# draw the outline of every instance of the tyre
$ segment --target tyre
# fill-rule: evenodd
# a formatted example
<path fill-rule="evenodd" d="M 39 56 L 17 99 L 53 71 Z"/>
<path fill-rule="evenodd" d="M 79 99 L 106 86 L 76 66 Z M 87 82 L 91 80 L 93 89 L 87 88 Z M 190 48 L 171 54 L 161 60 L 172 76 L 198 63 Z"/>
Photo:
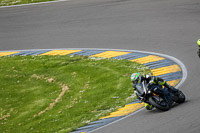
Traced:
<path fill-rule="evenodd" d="M 176 103 L 184 103 L 185 101 L 185 95 L 180 91 L 179 90 L 178 101 L 177 99 Z"/>
<path fill-rule="evenodd" d="M 150 96 L 148 100 L 151 105 L 152 105 L 156 108 L 163 111 L 166 111 L 170 109 L 169 105 L 163 100 L 159 102 L 160 101 L 156 100 L 158 98 L 151 97 Z"/>

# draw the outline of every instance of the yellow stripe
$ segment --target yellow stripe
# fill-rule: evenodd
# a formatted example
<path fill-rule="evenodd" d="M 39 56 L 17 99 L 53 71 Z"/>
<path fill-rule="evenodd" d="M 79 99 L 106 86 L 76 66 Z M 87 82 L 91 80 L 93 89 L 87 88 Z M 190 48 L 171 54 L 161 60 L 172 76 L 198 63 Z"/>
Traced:
<path fill-rule="evenodd" d="M 80 50 L 54 50 L 50 51 L 39 55 L 65 55 L 77 52 L 82 51 Z"/>
<path fill-rule="evenodd" d="M 130 53 L 131 52 L 127 52 L 115 51 L 105 51 L 107 52 L 103 52 L 95 55 L 91 55 L 94 57 L 106 58 L 110 58 L 118 56 L 123 55 Z"/>
<path fill-rule="evenodd" d="M 113 112 L 109 115 L 105 117 L 99 118 L 102 119 L 109 118 L 113 117 L 124 116 L 129 114 L 143 107 L 144 107 L 144 103 L 133 103 L 135 104 L 130 104 L 125 106 L 125 107 L 119 109 L 115 112 Z"/>
<path fill-rule="evenodd" d="M 0 56 L 6 56 L 18 53 L 20 52 L 16 51 L 14 52 L 0 52 Z"/>
<path fill-rule="evenodd" d="M 168 81 L 166 82 L 172 86 L 175 86 L 179 83 L 181 79 L 177 79 L 177 80 Z"/>
<path fill-rule="evenodd" d="M 168 66 L 155 69 L 151 70 L 153 74 L 153 76 L 156 76 L 170 73 L 181 71 L 181 68 L 177 65 L 170 65 L 172 66 Z"/>
<path fill-rule="evenodd" d="M 149 63 L 149 62 L 153 62 L 165 59 L 165 58 L 158 56 L 153 55 L 149 55 L 149 56 L 138 58 L 130 61 L 135 62 L 142 64 Z"/>

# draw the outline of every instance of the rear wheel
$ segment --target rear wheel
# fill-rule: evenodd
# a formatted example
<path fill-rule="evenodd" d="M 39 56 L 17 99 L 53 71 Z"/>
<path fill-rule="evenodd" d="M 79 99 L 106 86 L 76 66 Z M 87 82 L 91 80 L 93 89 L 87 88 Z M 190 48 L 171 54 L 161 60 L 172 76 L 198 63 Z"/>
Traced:
<path fill-rule="evenodd" d="M 149 97 L 148 101 L 150 101 L 148 102 L 156 108 L 163 111 L 166 111 L 170 109 L 169 105 L 162 99 L 161 100 L 158 96 L 157 98 L 153 97 Z"/>
<path fill-rule="evenodd" d="M 185 101 L 185 95 L 180 91 L 179 90 L 178 100 L 174 102 L 179 103 L 184 103 Z"/>

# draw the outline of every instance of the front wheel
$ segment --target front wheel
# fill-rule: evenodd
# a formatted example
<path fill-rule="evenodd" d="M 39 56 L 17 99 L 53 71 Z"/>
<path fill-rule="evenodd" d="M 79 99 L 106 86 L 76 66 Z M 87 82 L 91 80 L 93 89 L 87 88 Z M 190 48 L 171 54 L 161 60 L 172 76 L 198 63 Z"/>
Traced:
<path fill-rule="evenodd" d="M 163 100 L 159 100 L 162 98 L 156 97 L 158 98 L 150 97 L 149 97 L 148 101 L 150 101 L 148 102 L 156 108 L 163 111 L 166 111 L 170 109 L 169 105 L 162 99 Z"/>

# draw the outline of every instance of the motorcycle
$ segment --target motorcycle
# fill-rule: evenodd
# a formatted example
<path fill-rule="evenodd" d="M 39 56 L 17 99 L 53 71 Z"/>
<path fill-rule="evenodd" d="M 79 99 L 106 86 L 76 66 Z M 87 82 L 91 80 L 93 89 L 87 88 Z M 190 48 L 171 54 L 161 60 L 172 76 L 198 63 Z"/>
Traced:
<path fill-rule="evenodd" d="M 185 101 L 185 96 L 179 89 L 178 92 L 175 94 L 174 94 L 167 89 L 166 87 L 159 85 L 147 83 L 145 81 L 136 85 L 135 89 L 135 93 L 139 100 L 145 103 L 147 103 L 160 110 L 165 111 L 169 110 L 175 103 L 184 103 Z"/>

